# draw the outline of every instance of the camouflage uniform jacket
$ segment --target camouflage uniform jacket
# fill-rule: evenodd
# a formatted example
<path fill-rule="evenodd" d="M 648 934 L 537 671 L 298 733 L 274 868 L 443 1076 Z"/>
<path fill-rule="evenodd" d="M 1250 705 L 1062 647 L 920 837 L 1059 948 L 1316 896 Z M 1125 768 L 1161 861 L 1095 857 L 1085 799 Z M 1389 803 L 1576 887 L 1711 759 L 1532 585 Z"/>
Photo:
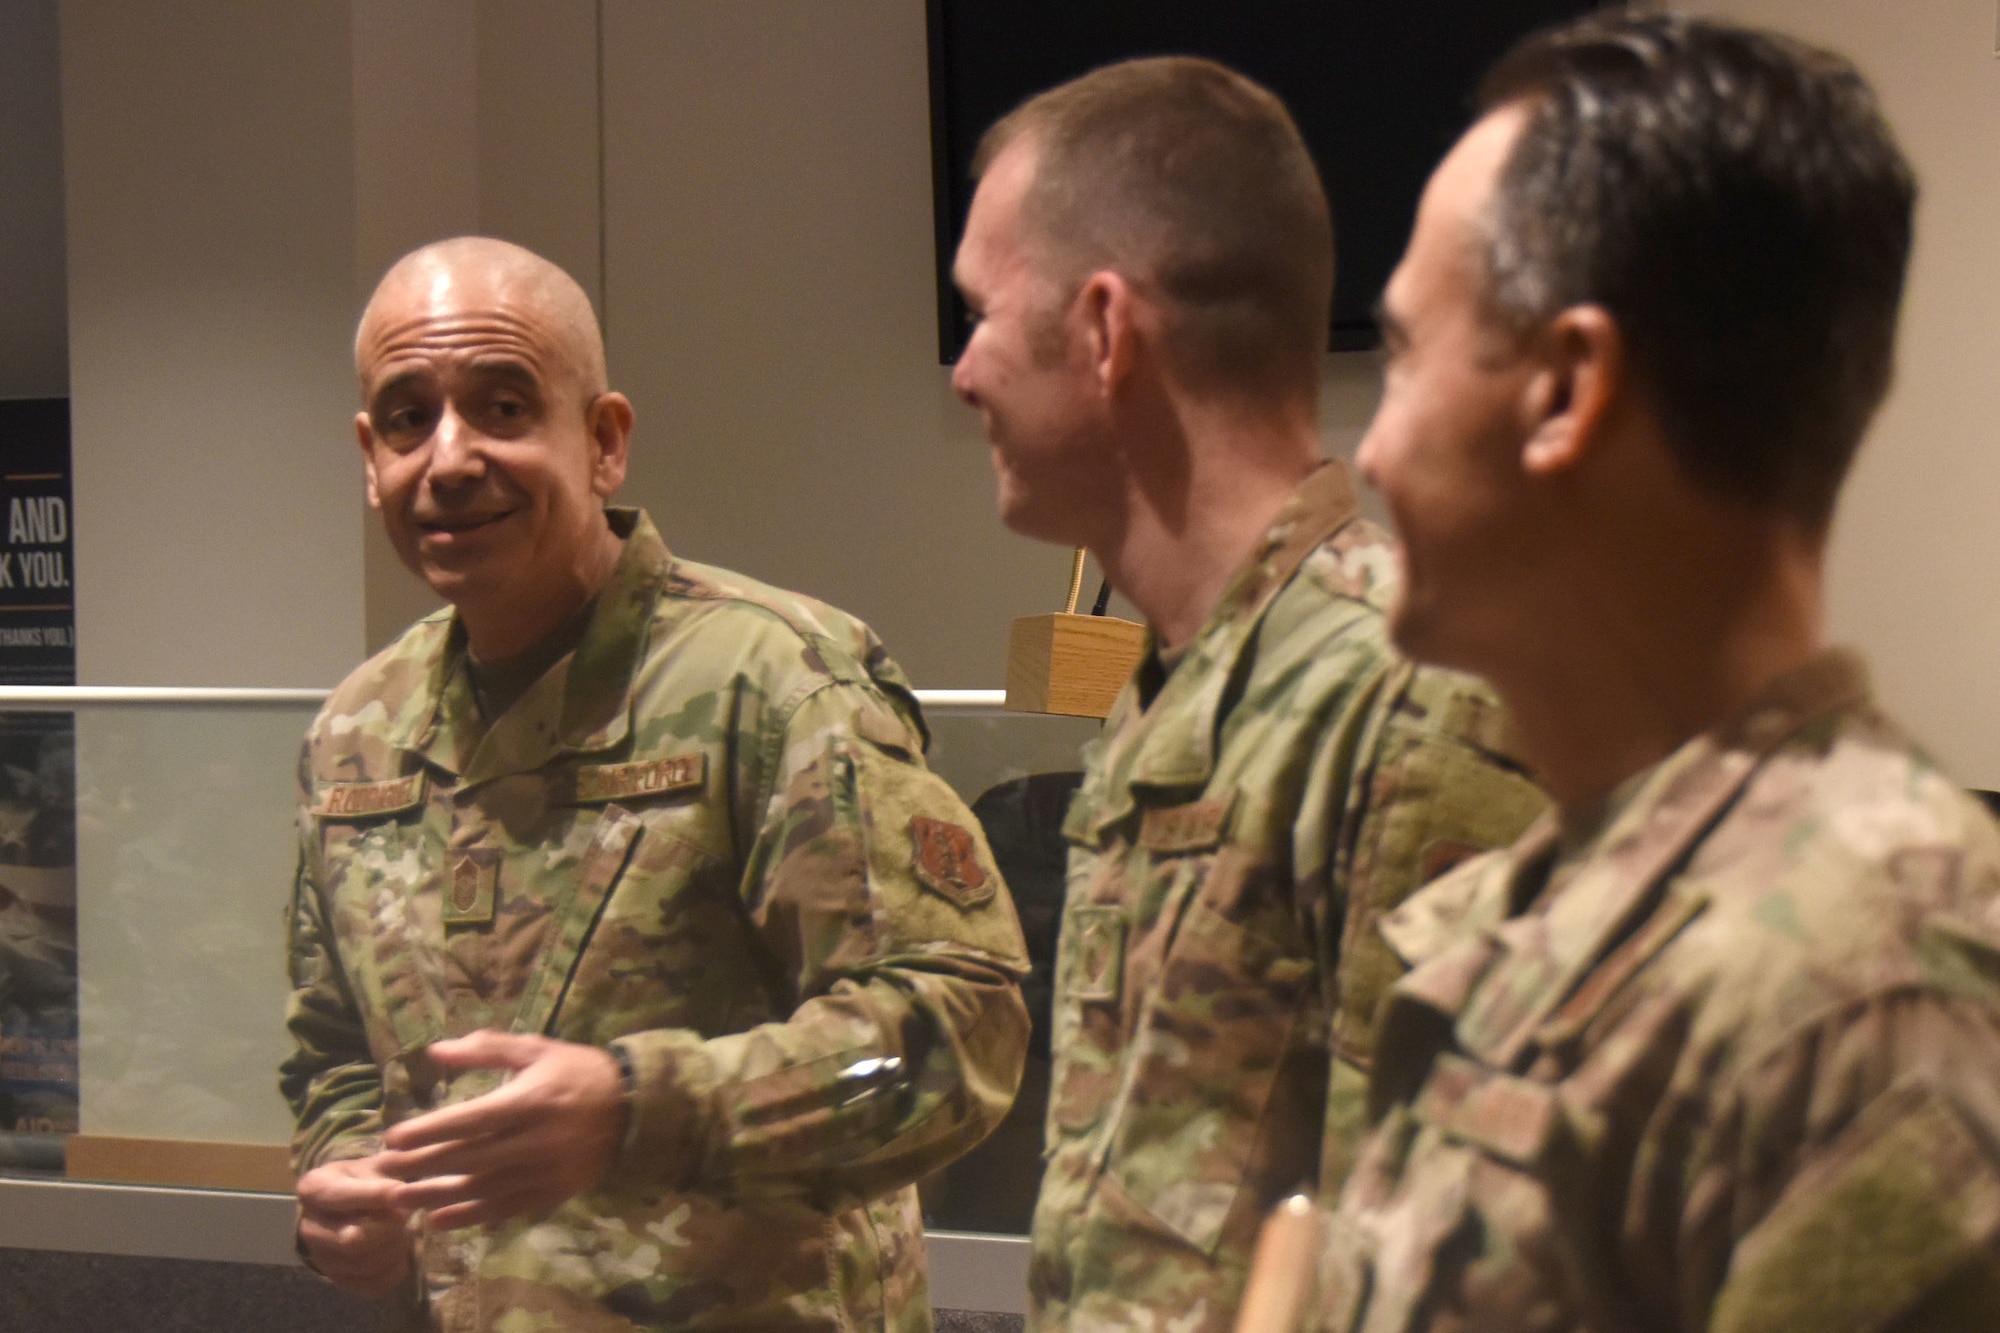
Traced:
<path fill-rule="evenodd" d="M 1622 787 L 1599 826 L 1559 839 L 1554 819 L 1413 897 L 1382 929 L 1414 969 L 1395 987 L 1384 1019 L 1371 1103 L 1383 1115 L 1347 1184 L 1320 1279 L 1324 1325 L 1337 1330 L 1827 1333 L 2000 1328 L 2000 829 L 1869 704 L 1860 663 L 1836 652 L 1777 682 L 1749 708 Z"/>
<path fill-rule="evenodd" d="M 1087 1329 L 1228 1329 L 1263 1214 L 1284 1191 L 1341 1177 L 1359 1132 L 1374 1003 L 1401 968 L 1364 925 L 1419 884 L 1427 868 L 1511 840 L 1544 806 L 1540 792 L 1501 758 L 1503 722 L 1489 692 L 1464 677 L 1414 671 L 1388 647 L 1380 608 L 1393 555 L 1382 532 L 1360 519 L 1346 468 L 1331 462 L 1303 483 L 1148 707 L 1131 684 L 1115 705 L 1064 827 L 1071 846 L 1054 1004 L 1054 1057 L 1045 1175 L 1035 1217 L 1030 1282 L 1033 1326 Z"/>
<path fill-rule="evenodd" d="M 416 1322 L 447 1330 L 929 1328 L 916 1178 L 972 1146 L 1004 1114 L 1018 1083 L 1028 1030 L 1016 979 L 1026 966 L 1018 925 L 976 821 L 922 760 L 923 724 L 902 675 L 867 628 L 828 606 L 671 556 L 643 514 L 612 511 L 626 546 L 577 646 L 488 727 L 479 721 L 455 616 L 430 616 L 339 686 L 308 734 L 302 762 L 301 865 L 292 912 L 291 1054 L 281 1080 L 297 1118 L 295 1169 L 376 1151 L 385 1124 L 492 1087 L 484 1071 L 440 1081 L 422 1053 L 431 1040 L 488 1027 L 622 1049 L 634 1074 L 629 1137 L 606 1183 L 545 1216 L 424 1238 Z"/>

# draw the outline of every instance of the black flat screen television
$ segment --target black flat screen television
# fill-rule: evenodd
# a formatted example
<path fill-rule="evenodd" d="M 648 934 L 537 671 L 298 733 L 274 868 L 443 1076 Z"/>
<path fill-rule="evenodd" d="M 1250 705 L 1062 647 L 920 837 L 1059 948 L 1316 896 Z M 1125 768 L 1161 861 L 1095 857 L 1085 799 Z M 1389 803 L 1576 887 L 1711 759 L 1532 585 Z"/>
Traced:
<path fill-rule="evenodd" d="M 1418 196 L 1431 169 L 1469 121 L 1471 96 L 1483 71 L 1522 34 L 1599 7 L 1590 0 L 929 0 L 930 79 L 941 360 L 954 362 L 968 334 L 968 315 L 950 280 L 951 262 L 973 192 L 969 163 L 985 128 L 1030 95 L 1113 60 L 1149 54 L 1199 54 L 1227 63 L 1274 90 L 1289 106 L 1316 160 L 1334 206 L 1337 258 L 1331 344 L 1338 350 L 1363 349 L 1378 343 L 1372 308 L 1407 239 Z"/>

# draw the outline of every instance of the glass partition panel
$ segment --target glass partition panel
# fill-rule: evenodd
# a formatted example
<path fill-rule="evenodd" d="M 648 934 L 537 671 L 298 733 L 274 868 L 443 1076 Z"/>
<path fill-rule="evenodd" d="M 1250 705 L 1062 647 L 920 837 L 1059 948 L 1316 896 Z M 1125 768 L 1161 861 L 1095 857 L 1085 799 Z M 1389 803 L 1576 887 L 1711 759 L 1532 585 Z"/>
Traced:
<path fill-rule="evenodd" d="M 314 705 L 243 707 L 114 706 L 77 710 L 79 941 L 81 985 L 81 1129 L 86 1136 L 279 1144 L 288 1140 L 291 1120 L 276 1088 L 276 1068 L 286 1049 L 281 1017 L 289 988 L 284 961 L 284 915 L 295 865 L 294 809 L 297 757 Z"/>
<path fill-rule="evenodd" d="M 276 1091 L 275 1068 L 285 1052 L 284 913 L 294 867 L 293 806 L 297 746 L 317 706 L 310 694 L 229 702 L 216 692 L 148 691 L 143 701 L 102 702 L 86 691 L 39 691 L 64 706 L 25 706 L 11 690 L 0 715 L 41 717 L 28 731 L 74 718 L 74 1032 L 80 1114 L 75 1135 L 0 1132 L 0 1170 L 65 1172 L 73 1178 L 283 1189 L 290 1118 Z M 975 807 L 1016 896 L 1036 970 L 1026 989 L 1037 1026 L 1029 1069 L 1017 1107 L 986 1145 L 922 1185 L 926 1217 L 933 1228 L 1025 1232 L 1036 1186 L 1047 1081 L 1047 990 L 1062 892 L 1061 817 L 1095 721 L 1013 713 L 956 700 L 927 703 L 932 765 Z M 21 1015 L 18 952 L 0 952 L 0 1011 Z M 0 884 L 51 897 L 49 873 L 25 878 L 0 855 Z M 33 1073 L 28 1042 L 9 1038 L 13 1074 Z M 0 947 L 11 918 L 0 909 Z M 28 1130 L 53 1127 L 22 1115 Z M 0 848 L 8 834 L 0 809 Z"/>

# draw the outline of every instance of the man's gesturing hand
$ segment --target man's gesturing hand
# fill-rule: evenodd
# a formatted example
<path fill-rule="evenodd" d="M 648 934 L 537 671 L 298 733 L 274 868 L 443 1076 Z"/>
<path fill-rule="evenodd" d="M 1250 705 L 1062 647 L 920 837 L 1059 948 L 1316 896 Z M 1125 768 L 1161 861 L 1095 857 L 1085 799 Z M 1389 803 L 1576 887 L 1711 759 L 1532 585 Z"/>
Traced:
<path fill-rule="evenodd" d="M 520 1215 L 544 1213 L 601 1182 L 613 1164 L 625 1130 L 627 1114 L 617 1062 L 603 1049 L 538 1037 L 484 1031 L 430 1045 L 431 1060 L 447 1069 L 501 1069 L 512 1074 L 496 1091 L 400 1123 L 387 1131 L 383 1170 L 408 1182 L 392 1192 L 393 1205 L 406 1210 L 427 1209 L 426 1227 L 443 1230 L 497 1222 Z"/>
<path fill-rule="evenodd" d="M 298 1233 L 310 1266 L 341 1288 L 377 1301 L 391 1296 L 408 1277 L 412 1255 L 406 1212 L 391 1201 L 403 1182 L 383 1173 L 381 1156 L 336 1161 L 311 1170 L 297 1181 L 296 1193 L 301 1212 Z"/>

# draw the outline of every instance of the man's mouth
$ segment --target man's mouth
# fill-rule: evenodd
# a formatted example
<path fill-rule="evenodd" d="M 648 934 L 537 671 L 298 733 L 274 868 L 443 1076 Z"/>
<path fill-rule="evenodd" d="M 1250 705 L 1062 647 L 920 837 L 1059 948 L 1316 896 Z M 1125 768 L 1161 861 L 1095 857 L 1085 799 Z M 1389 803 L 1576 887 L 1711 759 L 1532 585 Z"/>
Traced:
<path fill-rule="evenodd" d="M 512 515 L 513 509 L 489 513 L 442 516 L 434 519 L 419 519 L 417 525 L 426 536 L 452 537 L 475 532 L 501 522 Z"/>

